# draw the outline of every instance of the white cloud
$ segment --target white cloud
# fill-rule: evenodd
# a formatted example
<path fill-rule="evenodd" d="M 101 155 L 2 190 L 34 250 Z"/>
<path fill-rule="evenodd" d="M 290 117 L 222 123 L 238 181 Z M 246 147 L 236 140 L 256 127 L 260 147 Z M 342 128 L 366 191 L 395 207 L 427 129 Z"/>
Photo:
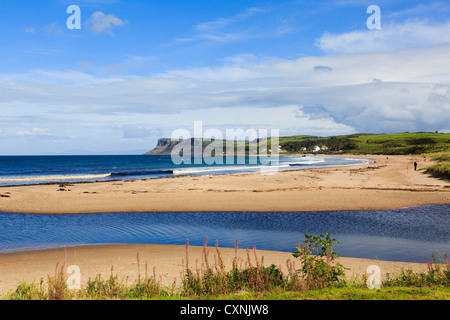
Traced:
<path fill-rule="evenodd" d="M 36 30 L 34 28 L 30 27 L 26 27 L 24 30 L 25 33 L 35 34 L 36 32 Z"/>
<path fill-rule="evenodd" d="M 198 31 L 205 32 L 209 32 L 219 30 L 231 25 L 242 21 L 266 11 L 266 9 L 258 8 L 249 8 L 241 13 L 239 13 L 231 17 L 225 18 L 220 18 L 216 20 L 207 22 L 200 23 L 195 27 Z"/>
<path fill-rule="evenodd" d="M 110 64 L 104 67 L 107 70 L 113 72 L 120 72 L 134 70 L 138 70 L 140 71 L 151 68 L 155 66 L 158 60 L 155 56 L 130 56 L 123 62 L 114 64 Z"/>
<path fill-rule="evenodd" d="M 284 35 L 293 31 L 293 29 L 287 22 L 282 19 L 276 19 L 277 14 L 273 12 L 277 8 L 265 6 L 264 8 L 260 7 L 249 8 L 232 16 L 227 17 L 201 23 L 195 26 L 193 34 L 187 36 L 176 38 L 172 43 L 179 44 L 190 43 L 196 41 L 207 41 L 217 43 L 225 43 L 246 41 L 252 39 L 257 39 L 277 37 Z"/>
<path fill-rule="evenodd" d="M 57 35 L 61 35 L 65 33 L 64 32 L 62 28 L 61 29 L 56 21 L 45 26 L 45 30 L 49 33 Z"/>
<path fill-rule="evenodd" d="M 17 132 L 17 135 L 22 136 L 49 136 L 49 130 L 47 129 L 43 129 L 35 127 L 28 131 L 21 131 Z"/>
<path fill-rule="evenodd" d="M 126 141 L 131 140 L 130 148 L 136 148 L 159 136 L 170 135 L 171 130 L 181 127 L 189 129 L 195 120 L 202 120 L 208 127 L 279 128 L 282 135 L 303 134 L 331 135 L 358 132 L 425 131 L 446 130 L 450 121 L 450 44 L 426 48 L 413 48 L 391 52 L 313 57 L 304 57 L 294 60 L 271 58 L 259 58 L 253 55 L 242 55 L 224 58 L 221 67 L 174 70 L 150 76 L 99 77 L 78 71 L 37 70 L 22 74 L 0 74 L 0 103 L 2 132 L 19 133 L 21 138 L 29 140 L 40 135 L 46 140 L 71 141 L 90 140 L 89 144 L 99 143 L 109 148 L 112 147 L 100 142 L 106 140 L 127 147 Z M 48 128 L 52 131 L 39 131 L 39 128 Z M 51 132 L 60 136 L 45 136 Z"/>
<path fill-rule="evenodd" d="M 86 25 L 89 30 L 94 33 L 103 33 L 113 35 L 113 30 L 117 27 L 123 26 L 126 22 L 122 20 L 114 15 L 110 14 L 106 14 L 99 11 L 94 13 L 90 16 L 86 22 Z"/>
<path fill-rule="evenodd" d="M 435 24 L 419 20 L 409 20 L 400 24 L 382 24 L 381 30 L 359 30 L 341 34 L 324 33 L 320 38 L 316 40 L 316 45 L 322 50 L 327 53 L 351 54 L 356 53 L 379 52 L 389 52 L 395 50 L 413 47 L 424 47 L 450 43 L 450 21 L 443 23 Z"/>
<path fill-rule="evenodd" d="M 89 61 L 82 61 L 78 62 L 78 67 L 79 65 L 78 71 L 84 72 L 85 71 L 93 66 L 93 63 Z"/>
<path fill-rule="evenodd" d="M 416 17 L 428 17 L 432 16 L 436 17 L 443 14 L 448 14 L 450 11 L 450 6 L 448 1 L 438 1 L 432 0 L 434 1 L 428 2 L 417 3 L 414 7 L 409 7 L 402 10 L 395 11 L 393 12 L 383 13 L 383 17 L 386 19 L 397 19 L 407 17 L 405 18 Z M 440 15 L 436 15 L 437 12 Z"/>

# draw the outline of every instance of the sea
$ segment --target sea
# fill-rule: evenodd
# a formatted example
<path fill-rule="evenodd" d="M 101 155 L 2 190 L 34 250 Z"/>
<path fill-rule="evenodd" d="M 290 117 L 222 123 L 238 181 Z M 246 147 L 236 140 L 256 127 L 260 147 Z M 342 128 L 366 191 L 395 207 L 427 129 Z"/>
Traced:
<path fill-rule="evenodd" d="M 175 164 L 170 155 L 103 155 L 101 156 L 0 156 L 0 186 L 72 182 L 89 182 L 115 180 L 125 180 L 159 178 L 167 178 L 183 176 L 212 175 L 261 172 L 266 173 L 287 170 L 295 170 L 321 167 L 369 164 L 372 160 L 340 157 L 303 156 L 285 156 L 269 158 L 251 157 L 235 157 L 227 162 L 226 156 L 215 159 L 201 158 L 199 165 L 195 159 L 191 159 L 190 163 Z"/>
<path fill-rule="evenodd" d="M 295 251 L 297 243 L 303 243 L 306 234 L 323 234 L 330 232 L 331 237 L 339 241 L 334 246 L 339 256 L 385 260 L 415 262 L 426 262 L 432 260 L 433 254 L 438 261 L 444 261 L 444 255 L 450 254 L 450 204 L 427 205 L 388 210 L 373 210 L 301 212 L 135 212 L 55 215 L 51 214 L 15 214 L 1 211 L 1 201 L 0 197 L 0 253 L 5 253 L 67 247 L 116 244 L 159 244 L 184 245 L 188 238 L 190 245 L 202 245 L 207 238 L 212 246 L 216 240 L 220 247 L 234 247 L 237 242 L 240 248 L 253 248 L 289 252 Z M 171 178 L 186 176 L 264 172 L 268 162 L 255 162 L 246 159 L 248 163 L 227 165 L 186 164 L 174 166 L 170 156 L 0 156 L 0 195 L 8 191 L 7 186 L 46 183 L 85 182 L 120 180 Z M 340 157 L 324 157 L 319 156 L 281 156 L 275 170 L 301 170 L 312 168 L 365 164 L 370 164 L 371 160 Z"/>

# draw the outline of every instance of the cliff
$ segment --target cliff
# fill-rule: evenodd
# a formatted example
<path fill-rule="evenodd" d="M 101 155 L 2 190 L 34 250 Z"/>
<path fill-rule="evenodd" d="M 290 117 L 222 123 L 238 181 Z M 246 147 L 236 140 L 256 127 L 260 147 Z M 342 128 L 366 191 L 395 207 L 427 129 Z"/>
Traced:
<path fill-rule="evenodd" d="M 159 138 L 158 141 L 157 146 L 153 149 L 144 154 L 149 155 L 170 155 L 173 148 L 179 143 L 180 143 L 180 140 L 173 140 L 169 138 Z"/>
<path fill-rule="evenodd" d="M 182 141 L 180 140 L 173 140 L 169 138 L 159 138 L 158 142 L 156 147 L 145 154 L 148 155 L 170 155 L 174 147 Z M 191 144 L 192 148 L 191 151 L 194 152 L 194 146 L 202 145 L 202 153 L 207 146 L 212 142 L 210 141 L 205 141 L 201 139 L 197 138 L 191 138 Z M 234 154 L 234 148 L 227 148 L 227 140 L 219 140 L 223 144 L 223 148 L 224 154 Z M 248 142 L 246 146 L 248 150 Z M 234 146 L 234 140 L 233 143 Z"/>

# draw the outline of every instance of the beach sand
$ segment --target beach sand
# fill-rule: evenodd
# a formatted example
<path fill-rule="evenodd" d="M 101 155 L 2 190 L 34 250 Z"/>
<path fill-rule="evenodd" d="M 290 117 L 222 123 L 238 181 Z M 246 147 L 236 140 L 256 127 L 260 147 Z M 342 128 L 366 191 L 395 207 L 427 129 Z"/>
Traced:
<path fill-rule="evenodd" d="M 372 164 L 364 165 L 289 171 L 269 175 L 257 174 L 246 174 L 123 181 L 8 187 L 0 187 L 0 212 L 46 214 L 119 212 L 236 211 L 303 211 L 388 209 L 427 204 L 450 203 L 450 182 L 433 178 L 419 170 L 414 172 L 413 162 L 417 160 L 420 169 L 432 163 L 421 158 L 402 156 L 369 156 L 361 157 L 375 160 Z M 180 278 L 181 262 L 185 255 L 183 246 L 133 245 L 115 245 L 71 248 L 0 255 L 0 291 L 16 286 L 19 280 L 36 281 L 53 274 L 57 263 L 76 264 L 82 269 L 82 283 L 100 273 L 108 277 L 112 269 L 122 277 L 130 276 L 130 281 L 137 276 L 137 251 L 140 255 L 142 275 L 147 260 L 150 271 L 155 266 L 157 274 L 163 278 L 164 283 L 170 283 L 174 277 Z M 363 274 L 369 265 L 375 264 L 380 266 L 383 274 L 404 268 L 425 269 L 425 264 L 368 260 L 353 258 L 341 258 L 341 263 L 351 269 L 346 275 Z M 259 251 L 265 258 L 265 265 L 272 264 L 285 266 L 287 258 L 293 259 L 290 253 Z M 222 249 L 229 264 L 234 254 L 234 249 Z M 200 255 L 200 248 L 192 248 L 192 255 Z"/>
<path fill-rule="evenodd" d="M 376 162 L 372 164 L 353 166 L 287 171 L 265 175 L 257 173 L 214 176 L 185 177 L 124 181 L 116 181 L 89 183 L 36 185 L 32 186 L 0 187 L 0 212 L 49 214 L 118 212 L 150 212 L 229 211 L 313 211 L 336 210 L 363 210 L 396 208 L 426 204 L 450 203 L 450 182 L 432 178 L 421 171 L 414 171 L 413 162 L 418 161 L 418 170 L 431 163 L 414 157 L 375 156 L 366 156 Z"/>
<path fill-rule="evenodd" d="M 118 275 L 120 279 L 129 284 L 137 283 L 139 274 L 143 280 L 147 272 L 149 278 L 155 272 L 157 280 L 164 286 L 171 286 L 174 282 L 179 286 L 184 264 L 186 260 L 185 246 L 165 245 L 105 245 L 97 246 L 71 247 L 39 251 L 4 254 L 0 255 L 0 294 L 5 293 L 16 287 L 19 281 L 35 282 L 38 286 L 42 278 L 46 284 L 47 275 L 55 276 L 56 267 L 64 266 L 65 271 L 70 264 L 80 267 L 81 282 L 84 287 L 88 280 L 100 275 L 102 279 L 108 279 L 111 274 Z M 350 269 L 345 271 L 348 279 L 358 277 L 361 281 L 361 275 L 365 274 L 368 267 L 372 265 L 379 265 L 382 275 L 382 280 L 386 273 L 392 274 L 399 271 L 403 268 L 420 272 L 427 270 L 427 264 L 386 261 L 354 258 L 338 258 L 338 262 Z M 287 260 L 296 261 L 291 253 L 255 250 L 259 261 L 263 260 L 265 267 L 274 264 L 280 267 L 283 273 L 287 273 Z M 201 264 L 203 247 L 190 246 L 189 251 L 190 268 L 195 270 L 196 259 Z M 230 268 L 235 255 L 235 248 L 219 248 L 222 257 L 226 268 Z M 245 249 L 238 249 L 238 255 L 239 261 L 247 261 L 247 253 Z M 215 247 L 207 247 L 210 252 L 209 261 L 213 266 L 216 253 Z M 251 262 L 255 265 L 254 251 L 249 247 Z M 296 268 L 300 268 L 300 263 L 297 259 Z M 137 257 L 139 253 L 139 266 Z"/>

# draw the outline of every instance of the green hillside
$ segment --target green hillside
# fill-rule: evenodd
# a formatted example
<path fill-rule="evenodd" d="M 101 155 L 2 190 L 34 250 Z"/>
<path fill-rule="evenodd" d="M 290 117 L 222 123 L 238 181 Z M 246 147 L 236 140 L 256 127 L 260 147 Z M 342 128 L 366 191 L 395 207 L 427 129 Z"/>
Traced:
<path fill-rule="evenodd" d="M 418 132 L 414 133 L 404 132 L 406 133 L 386 134 L 356 134 L 340 136 L 321 137 L 306 135 L 279 137 L 280 154 L 299 154 L 304 153 L 327 154 L 356 154 L 411 155 L 417 155 L 426 156 L 438 162 L 434 166 L 426 168 L 426 172 L 440 178 L 450 179 L 450 133 L 444 133 Z M 147 153 L 148 155 L 171 154 L 172 149 L 181 141 L 161 138 L 155 148 Z M 260 149 L 259 146 L 263 140 L 243 141 L 245 148 L 245 153 L 252 154 L 258 150 L 264 152 L 272 148 L 270 139 L 264 139 L 266 145 Z M 223 145 L 223 154 L 237 154 L 237 144 L 233 145 L 233 140 L 230 148 L 226 140 L 221 140 L 218 145 Z M 191 143 L 192 147 L 201 144 L 203 151 L 212 142 L 196 139 L 191 139 Z"/>
<path fill-rule="evenodd" d="M 450 134 L 446 133 L 435 133 L 421 132 L 413 133 L 405 132 L 407 133 L 387 134 L 356 134 L 344 136 L 322 137 L 302 136 L 284 137 L 280 138 L 280 146 L 284 153 L 302 153 L 333 154 L 338 153 L 355 154 L 372 154 L 395 155 L 416 155 L 427 156 L 438 163 L 426 168 L 425 172 L 439 178 L 450 180 Z"/>
<path fill-rule="evenodd" d="M 289 153 L 309 153 L 313 151 L 316 146 L 322 148 L 315 152 L 322 153 L 334 153 L 339 152 L 355 154 L 377 154 L 396 155 L 417 154 L 432 153 L 450 151 L 450 134 L 444 133 L 435 133 L 421 132 L 413 133 L 405 132 L 407 133 L 385 134 L 357 134 L 342 136 L 323 137 L 305 136 L 281 137 L 280 142 L 281 149 Z"/>

